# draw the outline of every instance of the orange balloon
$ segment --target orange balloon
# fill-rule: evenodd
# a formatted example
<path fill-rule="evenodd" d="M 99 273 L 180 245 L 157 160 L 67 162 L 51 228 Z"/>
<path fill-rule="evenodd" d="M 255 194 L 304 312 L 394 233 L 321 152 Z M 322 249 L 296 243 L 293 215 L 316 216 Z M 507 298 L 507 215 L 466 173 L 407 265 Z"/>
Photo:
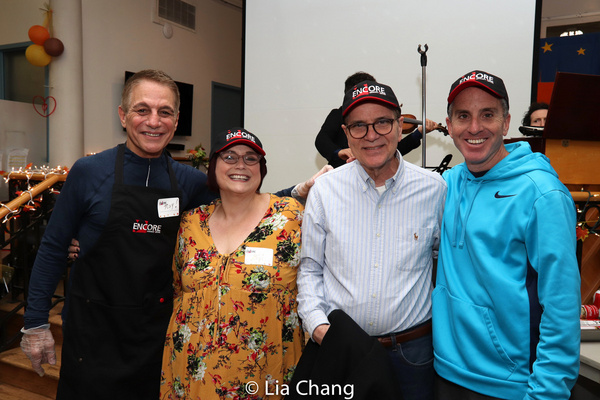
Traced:
<path fill-rule="evenodd" d="M 28 32 L 29 37 L 31 41 L 38 45 L 43 45 L 46 40 L 51 37 L 50 36 L 49 32 L 45 27 L 38 25 L 35 25 L 31 26 Z"/>
<path fill-rule="evenodd" d="M 25 55 L 27 59 L 32 65 L 37 66 L 43 67 L 47 65 L 51 62 L 51 56 L 46 53 L 42 45 L 32 44 L 26 50 Z"/>

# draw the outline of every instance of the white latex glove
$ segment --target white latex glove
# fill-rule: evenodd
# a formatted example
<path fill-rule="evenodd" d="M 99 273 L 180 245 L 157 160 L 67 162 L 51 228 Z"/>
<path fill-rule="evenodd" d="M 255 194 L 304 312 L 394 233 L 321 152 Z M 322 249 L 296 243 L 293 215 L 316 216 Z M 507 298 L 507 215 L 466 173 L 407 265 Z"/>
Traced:
<path fill-rule="evenodd" d="M 30 360 L 33 368 L 40 376 L 44 376 L 45 372 L 41 365 L 46 363 L 52 365 L 56 365 L 56 358 L 54 346 L 55 342 L 49 328 L 51 324 L 45 324 L 39 327 L 28 329 L 21 329 L 23 336 L 20 344 L 21 348 Z"/>
<path fill-rule="evenodd" d="M 329 171 L 333 170 L 333 167 L 330 165 L 326 165 L 308 180 L 295 186 L 294 190 L 298 196 L 304 199 L 307 197 L 310 189 L 314 184 L 316 178 L 320 176 Z"/>

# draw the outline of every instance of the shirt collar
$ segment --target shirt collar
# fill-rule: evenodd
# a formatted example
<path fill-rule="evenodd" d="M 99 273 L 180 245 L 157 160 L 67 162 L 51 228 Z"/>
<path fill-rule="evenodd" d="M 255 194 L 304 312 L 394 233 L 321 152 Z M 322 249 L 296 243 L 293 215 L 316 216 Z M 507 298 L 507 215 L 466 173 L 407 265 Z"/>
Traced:
<path fill-rule="evenodd" d="M 385 182 L 386 190 L 392 188 L 393 191 L 396 192 L 399 186 L 399 182 L 401 182 L 404 175 L 404 162 L 400 152 L 396 149 L 396 157 L 399 161 L 399 165 L 397 170 L 395 174 Z M 363 192 L 367 190 L 370 186 L 375 190 L 375 184 L 373 180 L 359 162 L 358 160 L 355 160 L 354 163 L 360 179 L 361 185 Z"/>
<path fill-rule="evenodd" d="M 164 150 L 159 157 L 155 158 L 147 158 L 141 157 L 136 154 L 132 151 L 129 148 L 125 147 L 125 156 L 129 162 L 133 162 L 135 164 L 146 165 L 150 164 L 155 165 L 156 163 L 165 164 L 167 155 Z"/>

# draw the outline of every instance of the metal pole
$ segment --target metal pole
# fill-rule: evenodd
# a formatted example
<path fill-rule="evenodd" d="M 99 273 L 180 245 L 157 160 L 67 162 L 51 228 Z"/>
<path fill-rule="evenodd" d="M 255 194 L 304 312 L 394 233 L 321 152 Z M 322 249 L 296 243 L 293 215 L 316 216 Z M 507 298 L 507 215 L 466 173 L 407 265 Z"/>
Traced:
<path fill-rule="evenodd" d="M 418 46 L 418 52 L 421 54 L 420 61 L 422 69 L 422 126 L 422 167 L 426 169 L 426 75 L 427 57 L 426 53 L 428 50 L 428 46 L 426 43 L 424 46 L 424 50 L 421 49 L 421 45 Z"/>

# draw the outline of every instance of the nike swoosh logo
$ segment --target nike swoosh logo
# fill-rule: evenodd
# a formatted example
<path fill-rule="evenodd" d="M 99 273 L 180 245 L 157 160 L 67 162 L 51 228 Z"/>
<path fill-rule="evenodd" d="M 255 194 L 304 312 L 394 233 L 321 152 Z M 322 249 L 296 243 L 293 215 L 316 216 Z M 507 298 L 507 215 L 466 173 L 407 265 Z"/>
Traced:
<path fill-rule="evenodd" d="M 500 196 L 499 191 L 495 193 L 495 198 L 504 198 L 516 196 L 516 194 L 508 195 L 501 195 Z"/>

